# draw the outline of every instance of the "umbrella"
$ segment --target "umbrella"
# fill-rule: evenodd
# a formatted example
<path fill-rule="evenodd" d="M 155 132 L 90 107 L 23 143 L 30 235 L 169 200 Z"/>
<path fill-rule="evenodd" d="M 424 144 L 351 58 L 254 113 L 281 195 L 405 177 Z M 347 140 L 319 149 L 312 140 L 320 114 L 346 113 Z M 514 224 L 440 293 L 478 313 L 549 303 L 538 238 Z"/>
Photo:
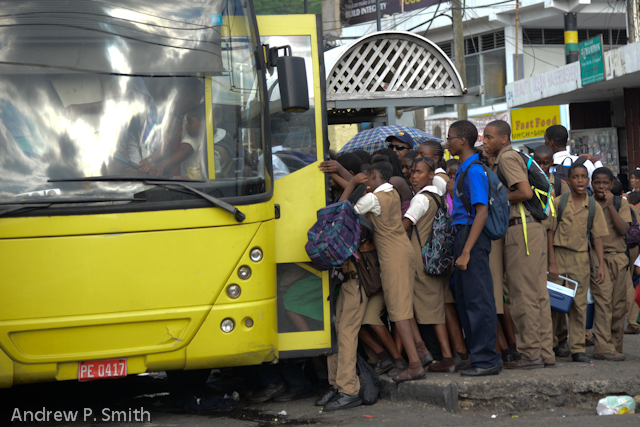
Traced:
<path fill-rule="evenodd" d="M 419 144 L 425 141 L 430 140 L 441 143 L 441 140 L 421 130 L 401 125 L 392 125 L 388 126 L 377 127 L 360 132 L 347 143 L 344 147 L 340 149 L 338 154 L 360 150 L 364 150 L 371 153 L 388 146 L 386 139 L 389 136 L 396 135 L 402 132 L 408 133 L 414 139 L 414 147 L 411 149 L 417 149 Z"/>

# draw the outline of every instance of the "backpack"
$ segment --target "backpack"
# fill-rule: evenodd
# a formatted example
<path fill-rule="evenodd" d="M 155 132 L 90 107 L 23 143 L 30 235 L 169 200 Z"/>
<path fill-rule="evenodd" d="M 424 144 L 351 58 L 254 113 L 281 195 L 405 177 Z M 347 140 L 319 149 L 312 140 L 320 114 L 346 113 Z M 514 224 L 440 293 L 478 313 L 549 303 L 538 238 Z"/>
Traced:
<path fill-rule="evenodd" d="M 495 173 L 486 166 L 477 160 L 469 163 L 469 166 L 459 175 L 456 191 L 470 217 L 471 213 L 471 205 L 464 191 L 464 180 L 469 169 L 474 164 L 478 164 L 482 166 L 488 179 L 489 183 L 488 216 L 483 230 L 491 240 L 497 240 L 501 238 L 506 234 L 509 224 L 509 212 L 510 206 L 504 185 L 502 183 Z"/>
<path fill-rule="evenodd" d="M 367 189 L 364 184 L 358 187 L 347 200 L 333 204 L 318 210 L 316 222 L 308 232 L 308 241 L 304 247 L 313 264 L 321 270 L 328 270 L 343 265 L 359 248 L 361 232 L 359 217 L 352 207 Z"/>
<path fill-rule="evenodd" d="M 630 227 L 625 237 L 626 244 L 628 249 L 634 248 L 639 245 L 640 241 L 640 225 L 637 220 L 635 212 L 632 206 L 630 206 L 630 210 L 632 219 Z M 618 213 L 622 203 L 622 198 L 619 196 L 614 196 L 613 203 L 615 208 Z"/>
<path fill-rule="evenodd" d="M 588 159 L 585 157 L 579 157 L 574 161 L 571 157 L 567 157 L 558 165 L 554 165 L 554 178 L 557 185 L 563 181 L 568 184 L 569 182 L 569 171 L 572 165 L 576 164 L 579 165 L 583 165 Z M 570 163 L 568 166 L 565 164 L 568 159 Z M 555 188 L 561 189 L 561 184 Z M 560 195 L 558 192 L 556 195 Z"/>
<path fill-rule="evenodd" d="M 442 209 L 445 204 L 444 197 L 439 196 L 441 201 L 433 193 L 422 193 L 431 198 L 437 204 L 437 210 L 433 222 L 433 229 L 424 246 L 421 242 L 417 227 L 413 226 L 421 248 L 421 255 L 426 274 L 433 276 L 443 276 L 450 273 L 453 262 L 453 248 L 454 242 L 452 220 L 446 209 Z"/>
<path fill-rule="evenodd" d="M 521 151 L 513 150 L 517 152 L 524 162 L 527 168 L 527 177 L 533 191 L 532 199 L 522 202 L 523 206 L 530 212 L 533 217 L 539 220 L 545 220 L 552 212 L 552 187 L 547 177 L 535 160 L 531 157 Z M 502 183 L 507 187 L 507 181 L 498 166 L 497 175 Z"/>
<path fill-rule="evenodd" d="M 562 195 L 562 184 L 563 182 L 567 184 L 568 186 L 568 183 L 560 178 L 559 176 L 554 173 L 554 192 L 555 196 L 559 196 Z"/>
<path fill-rule="evenodd" d="M 356 372 L 359 378 L 360 386 L 360 392 L 362 399 L 364 405 L 372 405 L 376 403 L 379 397 L 380 385 L 380 380 L 373 367 L 358 353 L 357 355 Z"/>

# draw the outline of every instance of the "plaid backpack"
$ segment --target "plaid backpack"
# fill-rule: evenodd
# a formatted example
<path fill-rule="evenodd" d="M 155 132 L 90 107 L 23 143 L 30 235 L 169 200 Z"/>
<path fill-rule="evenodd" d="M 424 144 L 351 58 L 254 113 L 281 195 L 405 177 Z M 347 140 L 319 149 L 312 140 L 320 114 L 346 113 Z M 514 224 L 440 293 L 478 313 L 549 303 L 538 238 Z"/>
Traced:
<path fill-rule="evenodd" d="M 424 195 L 429 197 L 437 204 L 437 210 L 433 222 L 433 229 L 426 243 L 422 245 L 418 231 L 414 224 L 414 227 L 421 249 L 423 265 L 427 274 L 433 276 L 443 276 L 449 273 L 453 264 L 453 251 L 454 241 L 452 219 L 445 208 L 446 204 L 443 196 L 439 202 L 433 193 L 424 192 Z"/>
<path fill-rule="evenodd" d="M 360 198 L 366 189 L 366 185 L 361 185 L 354 191 L 349 199 L 341 202 L 335 203 L 321 209 L 317 213 L 317 221 L 308 232 L 308 241 L 305 247 L 306 252 L 314 265 L 321 270 L 328 270 L 342 265 L 353 255 L 359 247 L 361 231 L 358 215 L 353 208 L 353 204 Z"/>

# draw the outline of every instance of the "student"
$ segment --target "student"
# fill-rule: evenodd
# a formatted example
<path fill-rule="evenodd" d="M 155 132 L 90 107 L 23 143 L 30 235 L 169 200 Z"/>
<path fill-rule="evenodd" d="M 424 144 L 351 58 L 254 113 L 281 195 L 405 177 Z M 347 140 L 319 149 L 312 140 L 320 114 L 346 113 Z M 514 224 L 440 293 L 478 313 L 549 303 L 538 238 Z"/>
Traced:
<path fill-rule="evenodd" d="M 454 192 L 452 220 L 456 234 L 454 246 L 455 266 L 454 272 L 455 294 L 462 325 L 465 333 L 470 354 L 471 366 L 460 373 L 465 376 L 475 376 L 496 375 L 501 372 L 501 359 L 496 350 L 496 334 L 497 324 L 493 286 L 489 264 L 490 240 L 483 230 L 488 215 L 489 181 L 481 165 L 470 163 L 480 159 L 473 148 L 478 136 L 476 127 L 470 121 L 462 120 L 453 123 L 449 128 L 447 140 L 448 148 L 451 154 L 460 157 L 461 164 L 457 173 L 456 182 L 462 171 L 467 171 L 463 184 L 464 191 L 472 206 L 471 213 L 467 212 L 458 193 Z"/>
<path fill-rule="evenodd" d="M 548 178 L 553 188 L 553 193 L 555 197 L 570 191 L 570 189 L 567 183 L 561 180 L 557 183 L 554 174 L 550 172 L 553 161 L 553 150 L 548 145 L 539 145 L 534 151 L 533 158 L 538 164 Z M 556 184 L 560 184 L 558 189 Z"/>
<path fill-rule="evenodd" d="M 544 136 L 545 144 L 553 150 L 553 161 L 554 165 L 562 165 L 569 166 L 581 157 L 585 157 L 588 159 L 583 163 L 588 172 L 589 179 L 591 179 L 592 174 L 595 169 L 604 165 L 595 157 L 588 154 L 582 154 L 579 156 L 572 155 L 567 151 L 568 133 L 566 128 L 561 125 L 553 125 L 546 129 Z"/>
<path fill-rule="evenodd" d="M 636 192 L 640 191 L 640 168 L 636 168 L 636 169 L 630 171 L 629 174 L 629 182 L 631 187 L 630 192 Z"/>
<path fill-rule="evenodd" d="M 640 313 L 640 309 L 634 300 L 635 294 L 635 290 L 633 282 L 634 268 L 629 268 L 629 274 L 632 280 L 628 282 L 627 293 L 627 300 L 626 307 L 628 326 L 624 331 L 624 334 L 640 334 L 640 324 L 638 324 L 637 319 Z M 640 204 L 640 193 L 637 191 L 633 191 L 627 194 L 628 203 L 633 207 L 637 219 L 640 219 L 640 210 L 637 205 Z M 634 260 L 638 257 L 640 250 L 637 246 L 629 249 L 629 259 Z M 640 185 L 640 178 L 638 182 Z"/>
<path fill-rule="evenodd" d="M 622 352 L 622 345 L 626 304 L 627 285 L 630 278 L 628 273 L 629 259 L 626 253 L 627 248 L 625 238 L 630 226 L 631 220 L 630 208 L 626 199 L 619 198 L 621 203 L 618 210 L 614 205 L 614 195 L 611 191 L 615 179 L 612 172 L 607 168 L 602 167 L 594 170 L 592 184 L 595 198 L 603 210 L 609 234 L 601 237 L 604 255 L 605 280 L 600 283 L 593 283 L 591 288 L 595 301 L 594 330 L 595 340 L 594 359 L 612 361 L 625 361 L 625 356 Z"/>
<path fill-rule="evenodd" d="M 436 167 L 433 185 L 437 187 L 441 193 L 445 194 L 447 185 L 447 183 L 451 180 L 445 171 L 446 165 L 443 159 L 444 153 L 444 149 L 437 141 L 425 141 L 419 145 L 417 157 L 429 157 L 436 163 Z"/>
<path fill-rule="evenodd" d="M 400 162 L 406 154 L 415 147 L 415 143 L 412 137 L 408 133 L 402 132 L 398 132 L 398 134 L 393 135 L 386 138 L 386 141 L 389 143 L 388 148 L 394 151 L 397 156 Z"/>
<path fill-rule="evenodd" d="M 553 161 L 553 151 L 548 145 L 540 145 L 534 149 L 533 158 L 538 164 L 548 178 L 552 187 L 552 195 L 557 196 L 570 192 L 568 184 L 562 180 L 556 180 L 554 175 L 550 171 Z M 554 339 L 554 345 L 553 350 L 556 357 L 566 357 L 570 356 L 570 350 L 567 342 L 568 334 L 566 314 L 558 314 L 557 321 L 552 324 Z M 543 221 L 543 225 L 548 226 L 548 221 Z M 547 267 L 548 265 L 548 257 L 547 259 Z M 558 183 L 558 188 L 555 187 Z"/>
<path fill-rule="evenodd" d="M 413 163 L 417 156 L 418 152 L 415 150 L 411 150 L 404 156 L 401 162 L 402 167 L 402 171 L 407 181 L 410 186 L 410 182 L 411 176 Z"/>
<path fill-rule="evenodd" d="M 423 325 L 432 325 L 441 348 L 443 359 L 438 363 L 429 365 L 428 370 L 432 372 L 447 372 L 451 373 L 456 371 L 456 365 L 451 352 L 445 319 L 445 285 L 448 285 L 448 277 L 439 277 L 429 276 L 423 267 L 422 247 L 428 240 L 433 228 L 433 224 L 438 208 L 438 202 L 446 210 L 444 193 L 439 191 L 432 183 L 436 166 L 433 160 L 428 157 L 421 157 L 414 162 L 411 178 L 412 187 L 415 194 L 407 211 L 402 219 L 405 230 L 409 231 L 414 252 L 414 262 L 416 269 L 414 285 L 414 309 L 416 322 Z"/>
<path fill-rule="evenodd" d="M 532 369 L 555 365 L 555 355 L 553 351 L 553 338 L 549 296 L 547 288 L 546 266 L 547 262 L 546 229 L 521 203 L 534 197 L 528 178 L 528 169 L 522 158 L 511 146 L 511 128 L 505 121 L 497 120 L 486 125 L 484 132 L 484 145 L 485 153 L 497 156 L 492 169 L 499 176 L 503 175 L 508 197 L 511 205 L 508 231 L 502 239 L 493 241 L 491 258 L 495 247 L 497 253 L 502 252 L 503 271 L 497 270 L 499 280 L 504 273 L 509 308 L 515 327 L 517 350 L 522 355 L 519 359 L 505 363 L 505 369 Z"/>
<path fill-rule="evenodd" d="M 579 286 L 569 312 L 569 341 L 571 356 L 574 362 L 588 363 L 590 359 L 585 355 L 586 298 L 590 277 L 591 266 L 588 248 L 589 244 L 587 233 L 589 197 L 586 192 L 589 185 L 588 169 L 582 164 L 574 164 L 569 171 L 569 184 L 571 188 L 566 205 L 560 221 L 556 218 L 551 218 L 548 233 L 549 259 L 549 278 L 557 281 L 559 274 L 578 282 Z M 595 209 L 592 228 L 590 232 L 600 266 L 604 266 L 604 259 L 602 237 L 608 234 L 604 213 L 601 209 Z M 605 280 L 604 267 L 597 270 L 596 282 L 600 284 Z M 555 198 L 555 204 L 558 208 L 563 195 Z M 560 313 L 554 311 L 552 314 L 555 324 Z"/>
<path fill-rule="evenodd" d="M 408 369 L 392 378 L 396 382 L 421 379 L 426 377 L 417 349 L 410 321 L 414 317 L 413 308 L 413 280 L 415 273 L 412 254 L 413 249 L 402 225 L 401 218 L 398 214 L 401 208 L 400 196 L 389 182 L 392 172 L 390 163 L 381 159 L 365 167 L 366 177 L 369 193 L 365 194 L 356 204 L 354 208 L 360 215 L 367 215 L 374 225 L 374 233 L 373 240 L 377 250 L 380 263 L 383 293 L 390 320 L 394 322 L 409 360 Z M 342 195 L 346 198 L 351 194 L 352 190 L 349 186 Z"/>

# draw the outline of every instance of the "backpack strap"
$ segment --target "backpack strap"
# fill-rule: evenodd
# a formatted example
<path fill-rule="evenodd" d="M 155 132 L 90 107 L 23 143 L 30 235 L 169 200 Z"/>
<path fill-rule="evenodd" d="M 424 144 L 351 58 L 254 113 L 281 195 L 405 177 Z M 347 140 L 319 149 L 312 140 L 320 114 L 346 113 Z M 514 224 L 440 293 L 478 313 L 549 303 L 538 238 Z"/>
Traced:
<path fill-rule="evenodd" d="M 622 197 L 620 196 L 614 196 L 613 199 L 613 204 L 617 212 L 618 210 L 618 213 L 621 206 L 622 201 Z"/>
<path fill-rule="evenodd" d="M 591 234 L 591 232 L 594 220 L 596 204 L 595 199 L 591 198 L 593 197 L 588 196 L 588 215 L 587 232 L 590 240 Z"/>
<path fill-rule="evenodd" d="M 562 181 L 559 175 L 555 174 L 554 175 L 554 195 L 556 196 L 560 196 L 562 193 Z"/>
<path fill-rule="evenodd" d="M 475 164 L 479 164 L 484 167 L 480 161 L 476 160 L 470 163 L 468 167 L 463 171 L 460 174 L 456 188 L 456 192 L 460 198 L 465 208 L 470 216 L 471 210 L 471 205 L 464 191 L 464 181 L 466 178 L 467 173 L 471 166 Z"/>
<path fill-rule="evenodd" d="M 353 205 L 355 205 L 358 201 L 365 193 L 367 188 L 366 184 L 360 184 L 359 186 L 354 189 L 352 193 L 348 198 L 349 202 Z"/>
<path fill-rule="evenodd" d="M 559 204 L 557 208 L 557 222 L 558 226 L 560 224 L 563 212 L 566 207 L 568 200 L 569 194 L 571 193 L 566 193 L 561 196 L 561 198 Z"/>

